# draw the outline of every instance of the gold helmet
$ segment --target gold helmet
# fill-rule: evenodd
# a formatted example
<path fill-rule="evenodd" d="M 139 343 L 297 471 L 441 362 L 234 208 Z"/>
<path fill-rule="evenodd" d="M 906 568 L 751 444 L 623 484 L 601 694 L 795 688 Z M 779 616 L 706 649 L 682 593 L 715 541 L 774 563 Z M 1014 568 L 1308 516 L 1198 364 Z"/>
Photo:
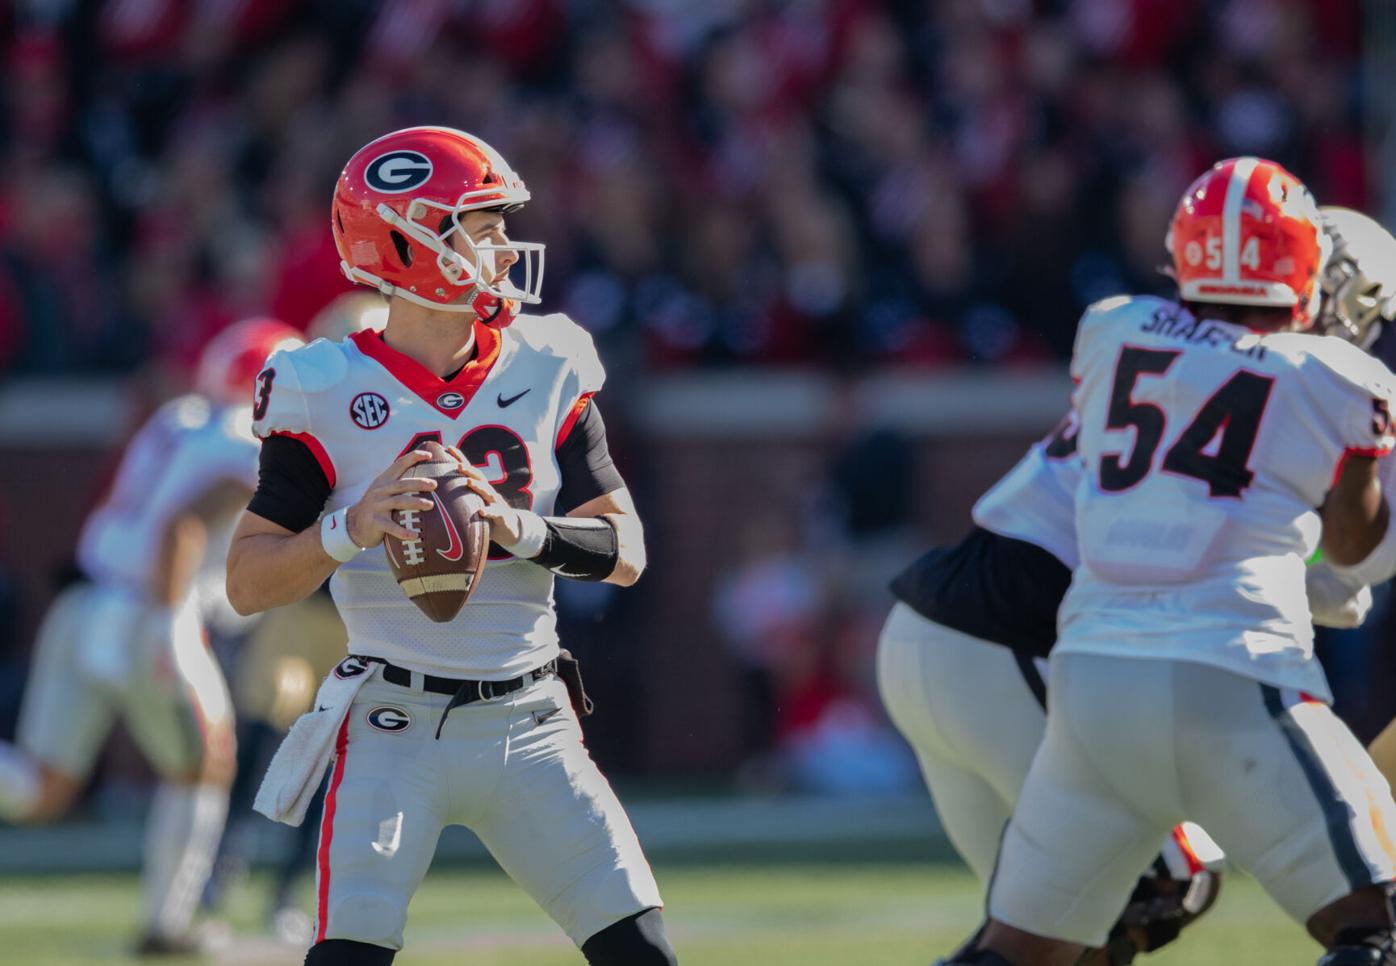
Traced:
<path fill-rule="evenodd" d="M 360 291 L 352 291 L 339 296 L 316 315 L 307 328 L 307 338 L 312 341 L 321 337 L 332 341 L 340 341 L 352 333 L 366 329 L 383 329 L 387 320 L 387 303 L 383 297 L 375 293 Z"/>

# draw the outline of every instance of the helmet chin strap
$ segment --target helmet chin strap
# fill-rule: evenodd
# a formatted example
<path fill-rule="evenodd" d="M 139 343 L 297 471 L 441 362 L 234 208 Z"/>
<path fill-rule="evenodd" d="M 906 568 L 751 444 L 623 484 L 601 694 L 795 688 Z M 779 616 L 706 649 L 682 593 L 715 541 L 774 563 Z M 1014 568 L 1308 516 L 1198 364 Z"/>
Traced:
<path fill-rule="evenodd" d="M 468 304 L 482 323 L 497 329 L 507 328 L 519 316 L 520 304 L 515 300 L 498 296 L 482 290 L 477 287 Z"/>
<path fill-rule="evenodd" d="M 472 288 L 472 295 L 468 303 L 478 319 L 483 323 L 501 330 L 510 325 L 518 315 L 519 306 L 517 301 L 503 297 L 489 290 L 482 280 L 495 274 L 495 252 L 478 248 L 462 233 L 468 246 L 475 256 L 475 263 L 472 274 L 476 281 Z M 464 267 L 465 259 L 458 253 L 457 257 Z"/>

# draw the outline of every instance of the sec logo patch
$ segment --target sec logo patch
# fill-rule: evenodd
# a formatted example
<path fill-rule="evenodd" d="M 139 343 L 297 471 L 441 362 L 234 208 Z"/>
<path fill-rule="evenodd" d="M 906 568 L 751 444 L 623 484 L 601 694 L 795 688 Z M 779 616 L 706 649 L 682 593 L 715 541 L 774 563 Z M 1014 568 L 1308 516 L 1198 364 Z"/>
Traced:
<path fill-rule="evenodd" d="M 370 726 L 377 730 L 387 733 L 398 733 L 407 730 L 412 725 L 412 719 L 409 713 L 402 709 L 390 706 L 378 706 L 373 708 L 367 713 L 366 718 Z"/>
<path fill-rule="evenodd" d="M 448 392 L 440 394 L 436 401 L 436 405 L 442 409 L 456 409 L 463 405 L 465 401 L 464 397 L 460 393 L 454 392 Z"/>
<path fill-rule="evenodd" d="M 388 420 L 390 412 L 388 401 L 382 396 L 373 392 L 363 392 L 354 397 L 349 407 L 351 418 L 356 425 L 363 429 L 372 430 L 381 426 Z"/>

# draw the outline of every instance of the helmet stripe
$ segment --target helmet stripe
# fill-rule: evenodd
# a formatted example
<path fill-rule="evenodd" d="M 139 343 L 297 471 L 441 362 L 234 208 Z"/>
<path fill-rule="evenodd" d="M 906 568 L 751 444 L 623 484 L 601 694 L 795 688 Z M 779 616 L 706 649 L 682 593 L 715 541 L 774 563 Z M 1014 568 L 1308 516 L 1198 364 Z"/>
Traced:
<path fill-rule="evenodd" d="M 1222 277 L 1229 282 L 1239 281 L 1241 276 L 1239 259 L 1241 246 L 1240 229 L 1241 210 L 1250 182 L 1259 160 L 1251 156 L 1236 159 L 1232 172 L 1223 206 Z"/>

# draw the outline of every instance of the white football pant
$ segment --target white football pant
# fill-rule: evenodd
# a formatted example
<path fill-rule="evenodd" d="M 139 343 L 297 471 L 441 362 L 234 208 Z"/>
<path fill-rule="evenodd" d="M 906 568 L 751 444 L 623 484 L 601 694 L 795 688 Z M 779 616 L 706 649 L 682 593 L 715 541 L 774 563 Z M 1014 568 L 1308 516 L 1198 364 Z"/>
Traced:
<path fill-rule="evenodd" d="M 361 687 L 339 733 L 317 850 L 317 942 L 338 937 L 400 950 L 408 905 L 430 864 L 442 829 L 455 823 L 472 829 L 503 869 L 580 945 L 608 925 L 662 903 L 656 883 L 621 804 L 587 752 L 564 683 L 550 676 L 503 697 L 453 708 L 437 740 L 435 733 L 450 696 L 389 684 L 377 676 L 379 665 L 370 665 L 374 677 Z M 473 911 L 463 907 L 459 915 L 468 923 Z"/>
<path fill-rule="evenodd" d="M 234 756 L 232 706 L 223 675 L 207 644 L 192 600 L 171 613 L 160 611 L 122 590 L 82 582 L 64 590 L 54 601 L 41 626 L 20 715 L 16 746 L 24 756 L 76 780 L 87 775 L 119 716 L 161 779 L 147 822 L 142 873 L 146 931 L 153 936 L 178 937 L 189 929 L 226 821 L 228 790 L 224 783 L 199 783 L 209 753 L 230 762 Z"/>
<path fill-rule="evenodd" d="M 1201 822 L 1238 865 L 1250 872 L 1291 917 L 1302 923 L 1339 897 L 1396 875 L 1396 808 L 1388 786 L 1360 744 L 1328 706 L 1308 697 L 1202 664 L 1081 654 L 1056 654 L 1051 663 L 1052 714 L 1004 840 L 988 903 L 993 918 L 1032 933 L 1095 946 L 1104 940 L 1141 868 L 1149 862 L 1163 833 L 1185 817 Z"/>
<path fill-rule="evenodd" d="M 191 778 L 201 769 L 207 740 L 220 742 L 219 754 L 231 754 L 232 726 L 232 705 L 222 672 L 207 645 L 192 601 L 180 608 L 166 621 L 149 621 L 147 605 L 121 590 L 85 583 L 66 588 L 53 603 L 40 628 L 17 731 L 17 745 L 36 760 L 73 778 L 85 777 L 119 716 L 158 775 L 169 779 Z"/>
<path fill-rule="evenodd" d="M 1001 839 L 1046 728 L 1044 673 L 1048 663 L 929 621 L 904 603 L 895 604 L 881 632 L 877 657 L 878 680 L 882 698 L 895 725 L 912 746 L 949 841 L 984 885 L 993 877 Z M 1153 851 L 1137 864 L 1127 886 L 1119 895 L 1121 909 L 1136 881 L 1156 857 L 1161 857 L 1173 878 L 1185 879 L 1203 866 L 1218 864 L 1224 856 L 1203 830 L 1188 822 L 1176 830 L 1164 830 L 1154 841 Z"/>

